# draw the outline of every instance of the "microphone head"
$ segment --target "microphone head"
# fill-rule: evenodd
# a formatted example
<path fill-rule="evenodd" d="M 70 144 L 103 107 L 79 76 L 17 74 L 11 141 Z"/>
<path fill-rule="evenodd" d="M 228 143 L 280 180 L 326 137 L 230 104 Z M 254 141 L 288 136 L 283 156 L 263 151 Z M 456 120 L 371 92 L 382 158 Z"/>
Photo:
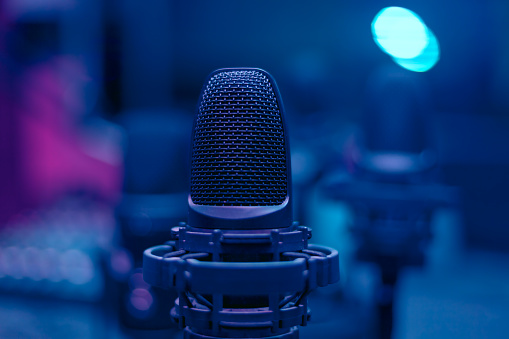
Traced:
<path fill-rule="evenodd" d="M 237 229 L 261 229 L 284 228 L 292 225 L 291 194 L 291 174 L 289 148 L 282 102 L 278 89 L 272 77 L 265 70 L 249 68 L 219 69 L 210 74 L 201 92 L 193 133 L 192 148 L 191 181 L 189 200 L 189 226 L 200 228 Z"/>

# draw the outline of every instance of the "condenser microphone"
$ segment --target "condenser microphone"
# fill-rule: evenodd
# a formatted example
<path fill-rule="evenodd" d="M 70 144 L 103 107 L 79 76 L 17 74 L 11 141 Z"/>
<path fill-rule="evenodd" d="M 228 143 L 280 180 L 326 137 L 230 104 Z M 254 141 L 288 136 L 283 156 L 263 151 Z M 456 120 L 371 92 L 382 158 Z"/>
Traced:
<path fill-rule="evenodd" d="M 292 221 L 291 173 L 289 145 L 282 101 L 274 79 L 262 69 L 236 68 L 217 70 L 209 76 L 201 92 L 193 133 L 188 222 L 172 229 L 173 241 L 144 251 L 144 279 L 150 284 L 167 288 L 175 286 L 180 294 L 172 314 L 184 331 L 184 338 L 268 338 L 281 339 L 298 338 L 298 325 L 306 325 L 308 320 L 307 295 L 312 289 L 339 281 L 339 264 L 337 251 L 322 246 L 308 245 L 311 230 Z"/>
<path fill-rule="evenodd" d="M 287 228 L 292 225 L 291 186 L 290 157 L 281 99 L 275 83 L 266 72 L 259 70 L 233 70 L 219 70 L 212 74 L 202 93 L 194 129 L 192 151 L 191 190 L 189 198 L 189 226 L 198 228 L 245 229 L 268 229 Z"/>

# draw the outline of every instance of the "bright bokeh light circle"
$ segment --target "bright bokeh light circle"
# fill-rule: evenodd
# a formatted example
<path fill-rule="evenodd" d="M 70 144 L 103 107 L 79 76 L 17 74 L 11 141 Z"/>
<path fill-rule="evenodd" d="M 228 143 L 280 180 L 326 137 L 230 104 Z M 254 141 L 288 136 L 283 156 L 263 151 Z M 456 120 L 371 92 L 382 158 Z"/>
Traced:
<path fill-rule="evenodd" d="M 437 39 L 433 33 L 429 30 L 427 31 L 430 33 L 429 38 L 429 43 L 425 49 L 417 57 L 409 59 L 397 58 L 392 58 L 396 63 L 402 67 L 411 71 L 418 72 L 425 72 L 429 70 L 434 67 L 440 58 L 440 50 L 439 45 Z"/>
<path fill-rule="evenodd" d="M 388 7 L 381 10 L 375 17 L 371 25 L 373 37 L 376 43 L 388 54 L 395 58 L 410 59 L 419 56 L 429 43 L 429 36 L 428 29 L 420 17 L 415 13 L 407 9 L 399 7 Z"/>

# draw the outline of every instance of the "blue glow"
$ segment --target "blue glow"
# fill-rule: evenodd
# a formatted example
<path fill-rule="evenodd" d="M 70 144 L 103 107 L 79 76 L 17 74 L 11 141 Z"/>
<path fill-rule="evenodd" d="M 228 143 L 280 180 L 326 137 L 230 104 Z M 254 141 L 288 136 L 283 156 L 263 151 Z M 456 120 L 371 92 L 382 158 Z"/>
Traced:
<path fill-rule="evenodd" d="M 386 53 L 392 57 L 394 61 L 402 67 L 409 70 L 419 72 L 424 72 L 432 68 L 438 62 L 440 52 L 438 42 L 434 34 L 425 24 L 417 14 L 407 9 L 399 7 L 388 7 L 381 10 L 375 17 L 371 25 L 373 37 L 378 46 Z"/>
<path fill-rule="evenodd" d="M 428 29 L 429 38 L 429 42 L 425 49 L 417 57 L 409 59 L 399 58 L 393 58 L 396 63 L 402 67 L 409 70 L 417 72 L 425 72 L 432 68 L 439 60 L 440 52 L 438 42 L 434 34 Z"/>

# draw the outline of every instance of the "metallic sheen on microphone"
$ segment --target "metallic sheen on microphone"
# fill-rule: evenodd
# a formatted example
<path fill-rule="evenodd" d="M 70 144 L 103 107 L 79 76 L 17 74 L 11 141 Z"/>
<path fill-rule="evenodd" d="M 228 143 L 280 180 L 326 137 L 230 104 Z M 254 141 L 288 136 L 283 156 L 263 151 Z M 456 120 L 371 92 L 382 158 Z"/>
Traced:
<path fill-rule="evenodd" d="M 189 201 L 189 226 L 201 228 L 244 229 L 273 229 L 290 227 L 292 223 L 290 154 L 282 103 L 276 84 L 269 74 L 260 69 L 224 69 L 212 73 L 202 91 L 193 133 L 191 176 L 191 187 Z"/>
<path fill-rule="evenodd" d="M 308 244 L 311 233 L 310 229 L 293 222 L 292 211 L 290 151 L 282 101 L 274 79 L 265 70 L 250 68 L 219 69 L 210 74 L 201 92 L 193 131 L 191 177 L 188 221 L 171 230 L 171 240 L 162 245 L 147 249 L 144 254 L 144 279 L 151 285 L 168 288 L 175 287 L 179 293 L 172 315 L 183 329 L 185 338 L 258 338 L 291 339 L 298 338 L 298 325 L 306 325 L 308 320 L 307 294 L 317 286 L 324 286 L 339 281 L 339 266 L 338 253 L 334 249 Z"/>

